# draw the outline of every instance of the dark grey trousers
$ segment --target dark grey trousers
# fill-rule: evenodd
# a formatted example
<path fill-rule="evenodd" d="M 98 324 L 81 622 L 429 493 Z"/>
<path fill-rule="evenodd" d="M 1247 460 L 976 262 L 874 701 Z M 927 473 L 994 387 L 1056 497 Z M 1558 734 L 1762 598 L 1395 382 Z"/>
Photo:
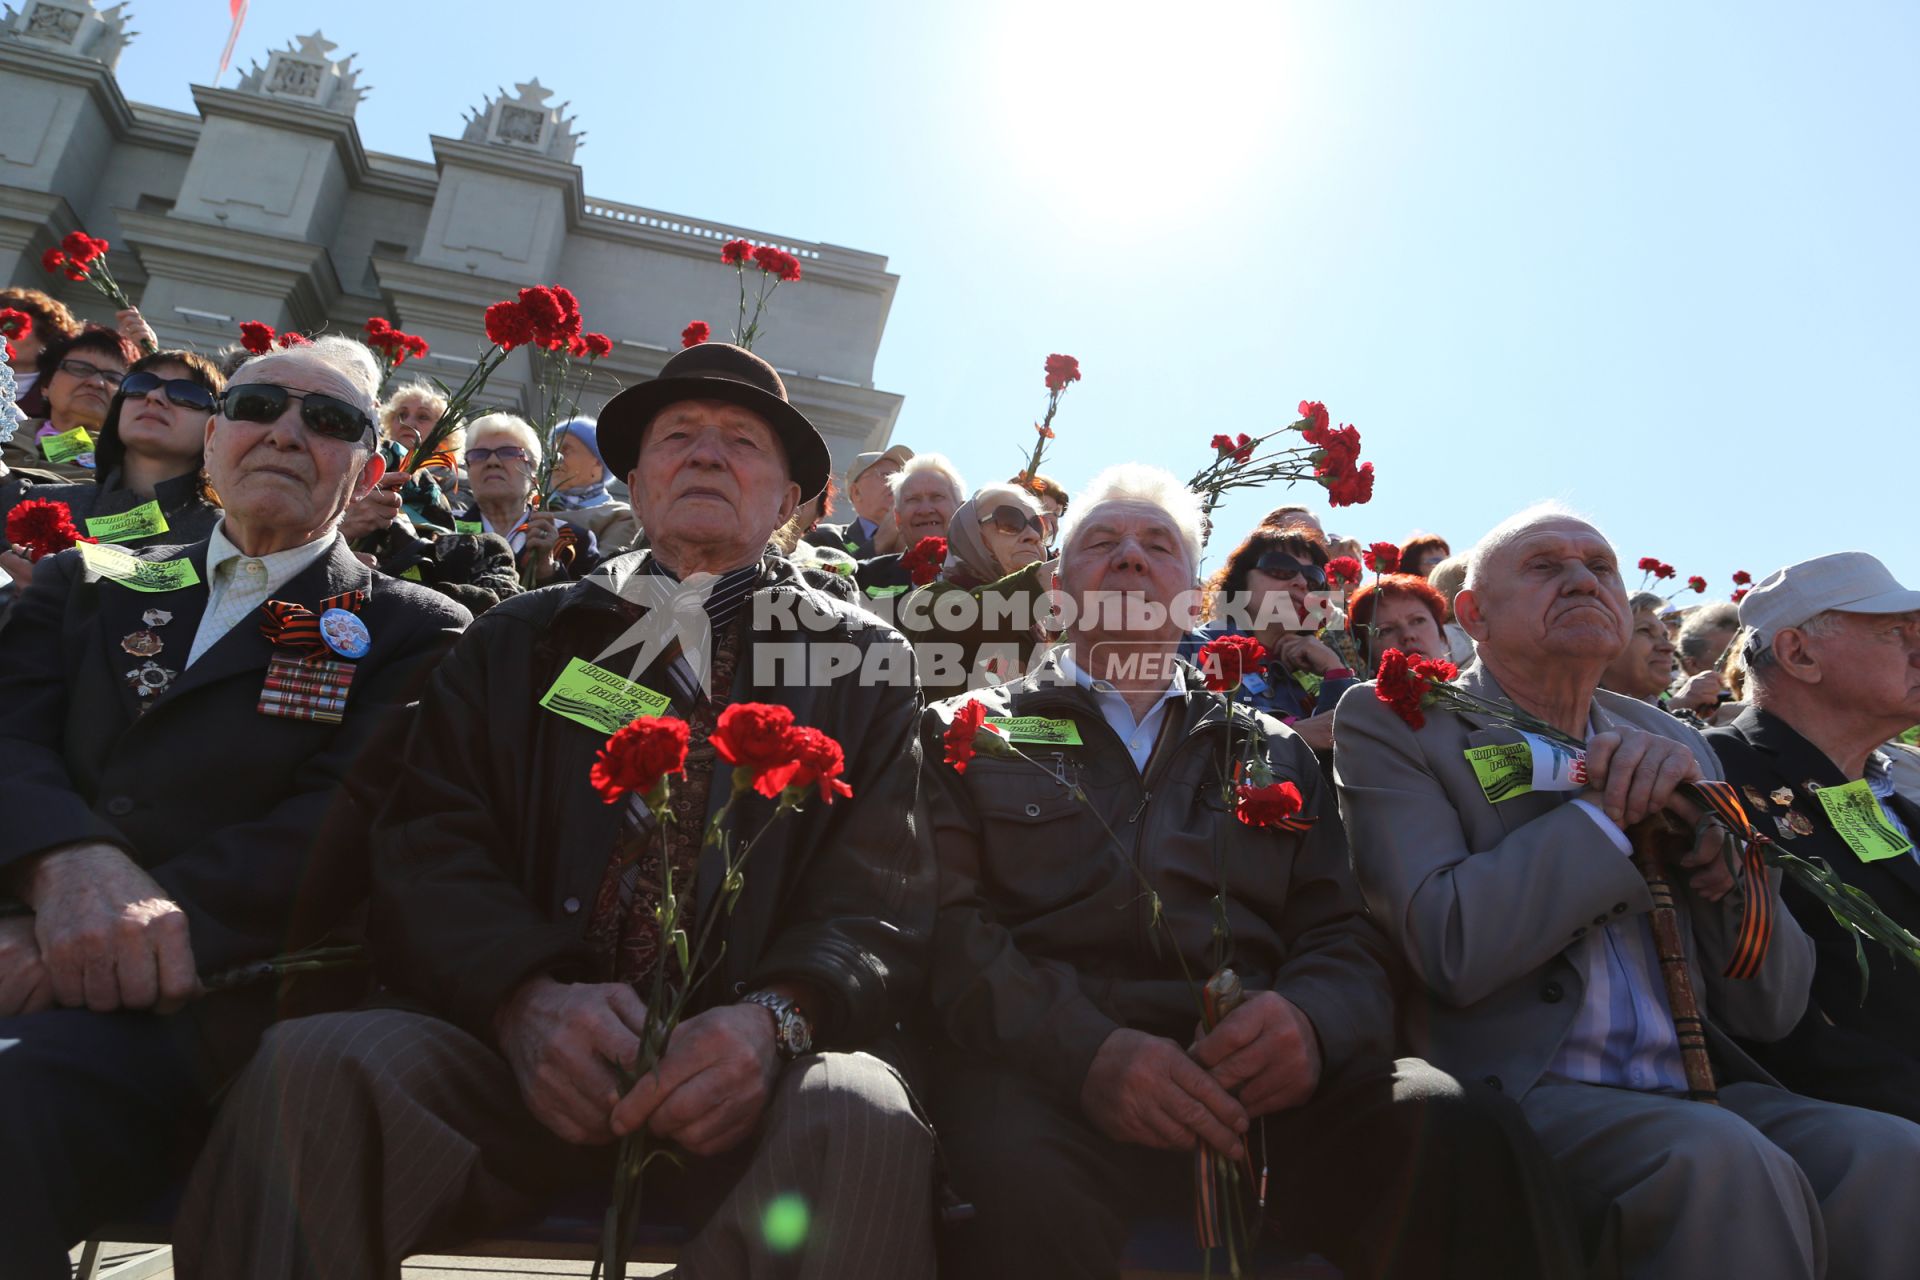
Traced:
<path fill-rule="evenodd" d="M 297 1020 L 275 1026 L 223 1105 L 186 1193 L 175 1231 L 176 1271 L 186 1280 L 358 1280 L 396 1276 L 407 1255 L 535 1216 L 557 1185 L 570 1181 L 608 1186 L 610 1151 L 569 1146 L 547 1131 L 526 1109 L 510 1067 L 497 1052 L 444 1020 L 402 1010 L 366 1010 Z M 893 1071 L 868 1054 L 823 1053 L 802 1058 L 784 1069 L 756 1140 L 730 1163 L 680 1260 L 678 1275 L 693 1280 L 726 1277 L 931 1277 L 934 1268 L 931 1215 L 932 1138 Z M 796 1194 L 808 1211 L 805 1238 L 797 1248 L 776 1252 L 761 1227 L 769 1203 Z"/>

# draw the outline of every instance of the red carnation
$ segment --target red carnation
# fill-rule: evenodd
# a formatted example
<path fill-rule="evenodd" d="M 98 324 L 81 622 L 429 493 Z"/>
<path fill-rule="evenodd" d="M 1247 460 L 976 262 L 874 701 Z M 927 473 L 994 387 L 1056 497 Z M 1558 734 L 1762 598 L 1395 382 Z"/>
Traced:
<path fill-rule="evenodd" d="M 790 745 L 795 757 L 791 762 L 767 771 L 760 780 L 762 792 L 773 796 L 789 788 L 817 785 L 821 801 L 831 804 L 836 798 L 850 797 L 853 793 L 849 785 L 840 778 L 845 765 L 842 747 L 834 738 L 815 728 L 803 726 L 793 730 Z"/>
<path fill-rule="evenodd" d="M 1252 459 L 1255 441 L 1245 433 L 1239 433 L 1237 437 L 1220 434 L 1215 435 L 1211 442 L 1212 447 L 1223 457 L 1231 456 L 1235 462 L 1243 464 Z"/>
<path fill-rule="evenodd" d="M 1328 427 L 1330 420 L 1329 414 L 1323 403 L 1303 400 L 1299 405 L 1300 420 L 1306 424 L 1306 430 L 1324 432 Z"/>
<path fill-rule="evenodd" d="M 67 234 L 62 240 L 61 247 L 73 265 L 84 267 L 107 252 L 109 245 L 105 240 L 92 238 L 79 231 L 74 231 Z"/>
<path fill-rule="evenodd" d="M 1688 587 L 1696 593 L 1704 593 L 1707 588 L 1707 582 L 1705 578 L 1701 576 L 1695 575 L 1688 578 Z"/>
<path fill-rule="evenodd" d="M 484 314 L 484 325 L 489 341 L 506 351 L 531 342 L 534 336 L 534 325 L 524 308 L 515 301 L 501 301 L 487 307 Z"/>
<path fill-rule="evenodd" d="M 587 332 L 583 337 L 587 354 L 590 358 L 599 358 L 609 355 L 613 348 L 613 342 L 609 336 L 603 333 L 595 332 Z"/>
<path fill-rule="evenodd" d="M 752 251 L 753 261 L 764 271 L 774 275 L 781 282 L 796 281 L 802 277 L 799 261 L 791 255 L 773 246 L 760 246 Z"/>
<path fill-rule="evenodd" d="M 1409 656 L 1397 649 L 1389 649 L 1383 654 L 1376 677 L 1376 696 L 1390 707 L 1413 729 L 1423 728 L 1425 721 L 1423 706 L 1435 685 L 1453 680 L 1459 672 L 1451 662 Z"/>
<path fill-rule="evenodd" d="M 1070 355 L 1050 354 L 1045 360 L 1045 385 L 1049 392 L 1062 392 L 1072 382 L 1082 380 L 1078 359 Z"/>
<path fill-rule="evenodd" d="M 293 331 L 285 331 L 280 334 L 276 340 L 279 347 L 284 348 L 311 345 L 310 340 L 300 333 Z"/>
<path fill-rule="evenodd" d="M 1657 557 L 1648 556 L 1640 559 L 1637 566 L 1641 571 L 1648 573 L 1655 573 L 1660 569 L 1661 563 Z"/>
<path fill-rule="evenodd" d="M 1267 648 L 1255 637 L 1240 635 L 1224 635 L 1209 641 L 1200 648 L 1195 660 L 1210 691 L 1226 694 L 1237 688 L 1245 674 L 1263 667 L 1267 658 Z"/>
<path fill-rule="evenodd" d="M 683 329 L 681 336 L 683 349 L 689 348 L 707 342 L 710 337 L 711 329 L 707 322 L 696 319 Z"/>
<path fill-rule="evenodd" d="M 1232 453 L 1236 447 L 1234 439 L 1226 434 L 1216 434 L 1211 441 L 1211 446 L 1220 454 Z"/>
<path fill-rule="evenodd" d="M 1327 484 L 1330 507 L 1341 507 L 1365 504 L 1371 500 L 1374 480 L 1374 468 L 1372 462 L 1362 464 L 1357 470 Z"/>
<path fill-rule="evenodd" d="M 65 275 L 70 281 L 83 282 L 89 280 L 89 274 L 85 268 L 77 264 L 69 262 L 65 269 Z"/>
<path fill-rule="evenodd" d="M 31 314 L 12 308 L 0 308 L 0 338 L 4 339 L 5 358 L 10 362 L 17 357 L 12 342 L 32 335 L 33 329 Z"/>
<path fill-rule="evenodd" d="M 1662 562 L 1654 571 L 1655 577 L 1662 580 L 1672 578 L 1676 576 L 1677 572 L 1674 567 L 1669 564 Z"/>
<path fill-rule="evenodd" d="M 750 772 L 757 790 L 770 798 L 778 794 L 780 787 L 766 785 L 767 772 L 793 762 L 796 755 L 793 711 L 788 707 L 758 703 L 739 703 L 730 706 L 720 714 L 711 739 L 719 756 L 736 767 Z"/>
<path fill-rule="evenodd" d="M 689 726 L 685 721 L 670 717 L 644 717 L 635 720 L 611 736 L 599 752 L 590 772 L 590 782 L 607 804 L 614 804 L 632 793 L 651 798 L 669 774 L 683 774 L 689 739 Z"/>
<path fill-rule="evenodd" d="M 1359 561 L 1350 556 L 1338 556 L 1329 560 L 1325 567 L 1326 576 L 1330 587 L 1337 589 L 1358 584 L 1362 577 L 1362 567 Z"/>
<path fill-rule="evenodd" d="M 937 536 L 927 536 L 921 538 L 909 552 L 902 556 L 901 567 L 908 573 L 914 586 L 923 586 L 932 582 L 939 576 L 948 554 L 948 543 L 945 538 Z"/>
<path fill-rule="evenodd" d="M 362 327 L 369 343 L 396 332 L 391 323 L 382 316 L 375 315 L 368 318 Z"/>
<path fill-rule="evenodd" d="M 249 321 L 240 323 L 239 328 L 242 346 L 249 352 L 256 355 L 265 354 L 273 349 L 276 337 L 273 327 L 263 322 Z"/>
<path fill-rule="evenodd" d="M 1380 574 L 1390 574 L 1397 571 L 1400 565 L 1401 551 L 1396 545 L 1389 542 L 1378 542 L 1371 545 L 1363 554 L 1366 567 Z"/>
<path fill-rule="evenodd" d="M 1745 587 L 1741 587 L 1732 593 L 1731 601 L 1737 604 L 1743 600 L 1749 593 L 1749 588 Z"/>
<path fill-rule="evenodd" d="M 70 508 L 63 502 L 33 499 L 20 501 L 8 514 L 5 523 L 5 538 L 30 561 L 36 562 L 44 557 L 70 548 L 80 541 L 94 542 L 93 538 L 83 538 L 72 521 Z"/>
<path fill-rule="evenodd" d="M 955 711 L 953 721 L 943 735 L 944 763 L 951 765 L 957 773 L 964 773 L 970 761 L 977 752 L 979 735 L 983 733 L 997 735 L 999 731 L 985 724 L 988 712 L 986 706 L 977 700 L 969 700 Z"/>
<path fill-rule="evenodd" d="M 42 253 L 41 264 L 44 270 L 50 273 L 61 271 L 66 267 L 67 263 L 66 255 L 57 248 L 51 248 Z"/>
<path fill-rule="evenodd" d="M 723 247 L 721 253 L 721 261 L 727 265 L 736 265 L 743 264 L 752 258 L 753 247 L 749 241 L 742 239 L 728 241 Z"/>
<path fill-rule="evenodd" d="M 404 335 L 405 343 L 409 355 L 417 358 L 426 356 L 430 351 L 429 345 L 425 339 L 415 335 Z"/>
<path fill-rule="evenodd" d="M 1743 570 L 1733 572 L 1732 581 L 1736 586 L 1744 586 L 1750 584 L 1752 580 L 1750 573 Z M 4 313 L 0 313 L 0 317 L 4 317 Z"/>
<path fill-rule="evenodd" d="M 1263 827 L 1277 825 L 1299 813 L 1303 806 L 1303 799 L 1296 785 L 1291 782 L 1279 782 L 1257 787 L 1245 782 L 1236 785 L 1236 814 L 1240 821 L 1250 826 Z"/>

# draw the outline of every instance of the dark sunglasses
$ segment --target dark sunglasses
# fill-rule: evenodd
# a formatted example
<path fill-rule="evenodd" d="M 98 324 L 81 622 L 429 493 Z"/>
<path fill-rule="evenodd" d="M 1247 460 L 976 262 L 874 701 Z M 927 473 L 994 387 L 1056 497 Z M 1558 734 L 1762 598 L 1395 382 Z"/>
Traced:
<path fill-rule="evenodd" d="M 82 381 L 97 377 L 110 387 L 119 387 L 127 375 L 117 370 L 98 367 L 90 363 L 76 359 L 62 359 L 58 365 L 58 369 Z"/>
<path fill-rule="evenodd" d="M 531 457 L 524 448 L 516 445 L 505 446 L 470 448 L 465 452 L 465 459 L 469 466 L 495 458 L 504 461 L 524 460 Z"/>
<path fill-rule="evenodd" d="M 1284 581 L 1296 578 L 1304 579 L 1313 590 L 1324 590 L 1327 586 L 1327 579 L 1323 569 L 1310 563 L 1303 564 L 1284 552 L 1270 551 L 1261 555 L 1252 566 L 1255 570 Z"/>
<path fill-rule="evenodd" d="M 199 383 L 186 379 L 162 379 L 148 371 L 140 371 L 127 375 L 121 385 L 121 394 L 129 399 L 147 396 L 156 389 L 162 389 L 167 400 L 175 406 L 212 413 L 216 406 L 216 398 L 213 392 Z"/>
<path fill-rule="evenodd" d="M 1009 504 L 1000 506 L 980 517 L 981 524 L 992 524 L 999 532 L 1014 537 L 1030 528 L 1040 534 L 1043 539 L 1051 535 L 1051 523 L 1045 515 L 1035 516 L 1016 506 Z"/>
<path fill-rule="evenodd" d="M 291 400 L 300 400 L 300 415 L 304 426 L 318 434 L 350 443 L 359 441 L 373 429 L 370 415 L 353 404 L 329 395 L 294 391 L 275 384 L 255 383 L 227 387 L 220 401 L 221 413 L 231 420 L 267 424 L 279 421 Z"/>

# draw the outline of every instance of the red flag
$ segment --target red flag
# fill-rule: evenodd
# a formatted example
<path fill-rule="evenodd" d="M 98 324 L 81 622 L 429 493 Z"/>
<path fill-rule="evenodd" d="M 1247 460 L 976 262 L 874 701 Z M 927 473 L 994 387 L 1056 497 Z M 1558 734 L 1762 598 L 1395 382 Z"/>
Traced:
<path fill-rule="evenodd" d="M 232 24 L 229 36 L 220 59 L 216 80 L 227 70 L 247 12 L 249 0 L 228 0 Z"/>

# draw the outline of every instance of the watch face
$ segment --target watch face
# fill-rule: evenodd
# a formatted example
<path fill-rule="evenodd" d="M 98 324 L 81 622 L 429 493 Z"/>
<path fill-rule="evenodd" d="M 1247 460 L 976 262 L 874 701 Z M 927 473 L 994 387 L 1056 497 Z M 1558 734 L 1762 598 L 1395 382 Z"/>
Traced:
<path fill-rule="evenodd" d="M 809 1053 L 811 1042 L 810 1028 L 805 1017 L 796 1010 L 789 1008 L 779 1020 L 778 1037 L 782 1047 L 795 1057 Z"/>

